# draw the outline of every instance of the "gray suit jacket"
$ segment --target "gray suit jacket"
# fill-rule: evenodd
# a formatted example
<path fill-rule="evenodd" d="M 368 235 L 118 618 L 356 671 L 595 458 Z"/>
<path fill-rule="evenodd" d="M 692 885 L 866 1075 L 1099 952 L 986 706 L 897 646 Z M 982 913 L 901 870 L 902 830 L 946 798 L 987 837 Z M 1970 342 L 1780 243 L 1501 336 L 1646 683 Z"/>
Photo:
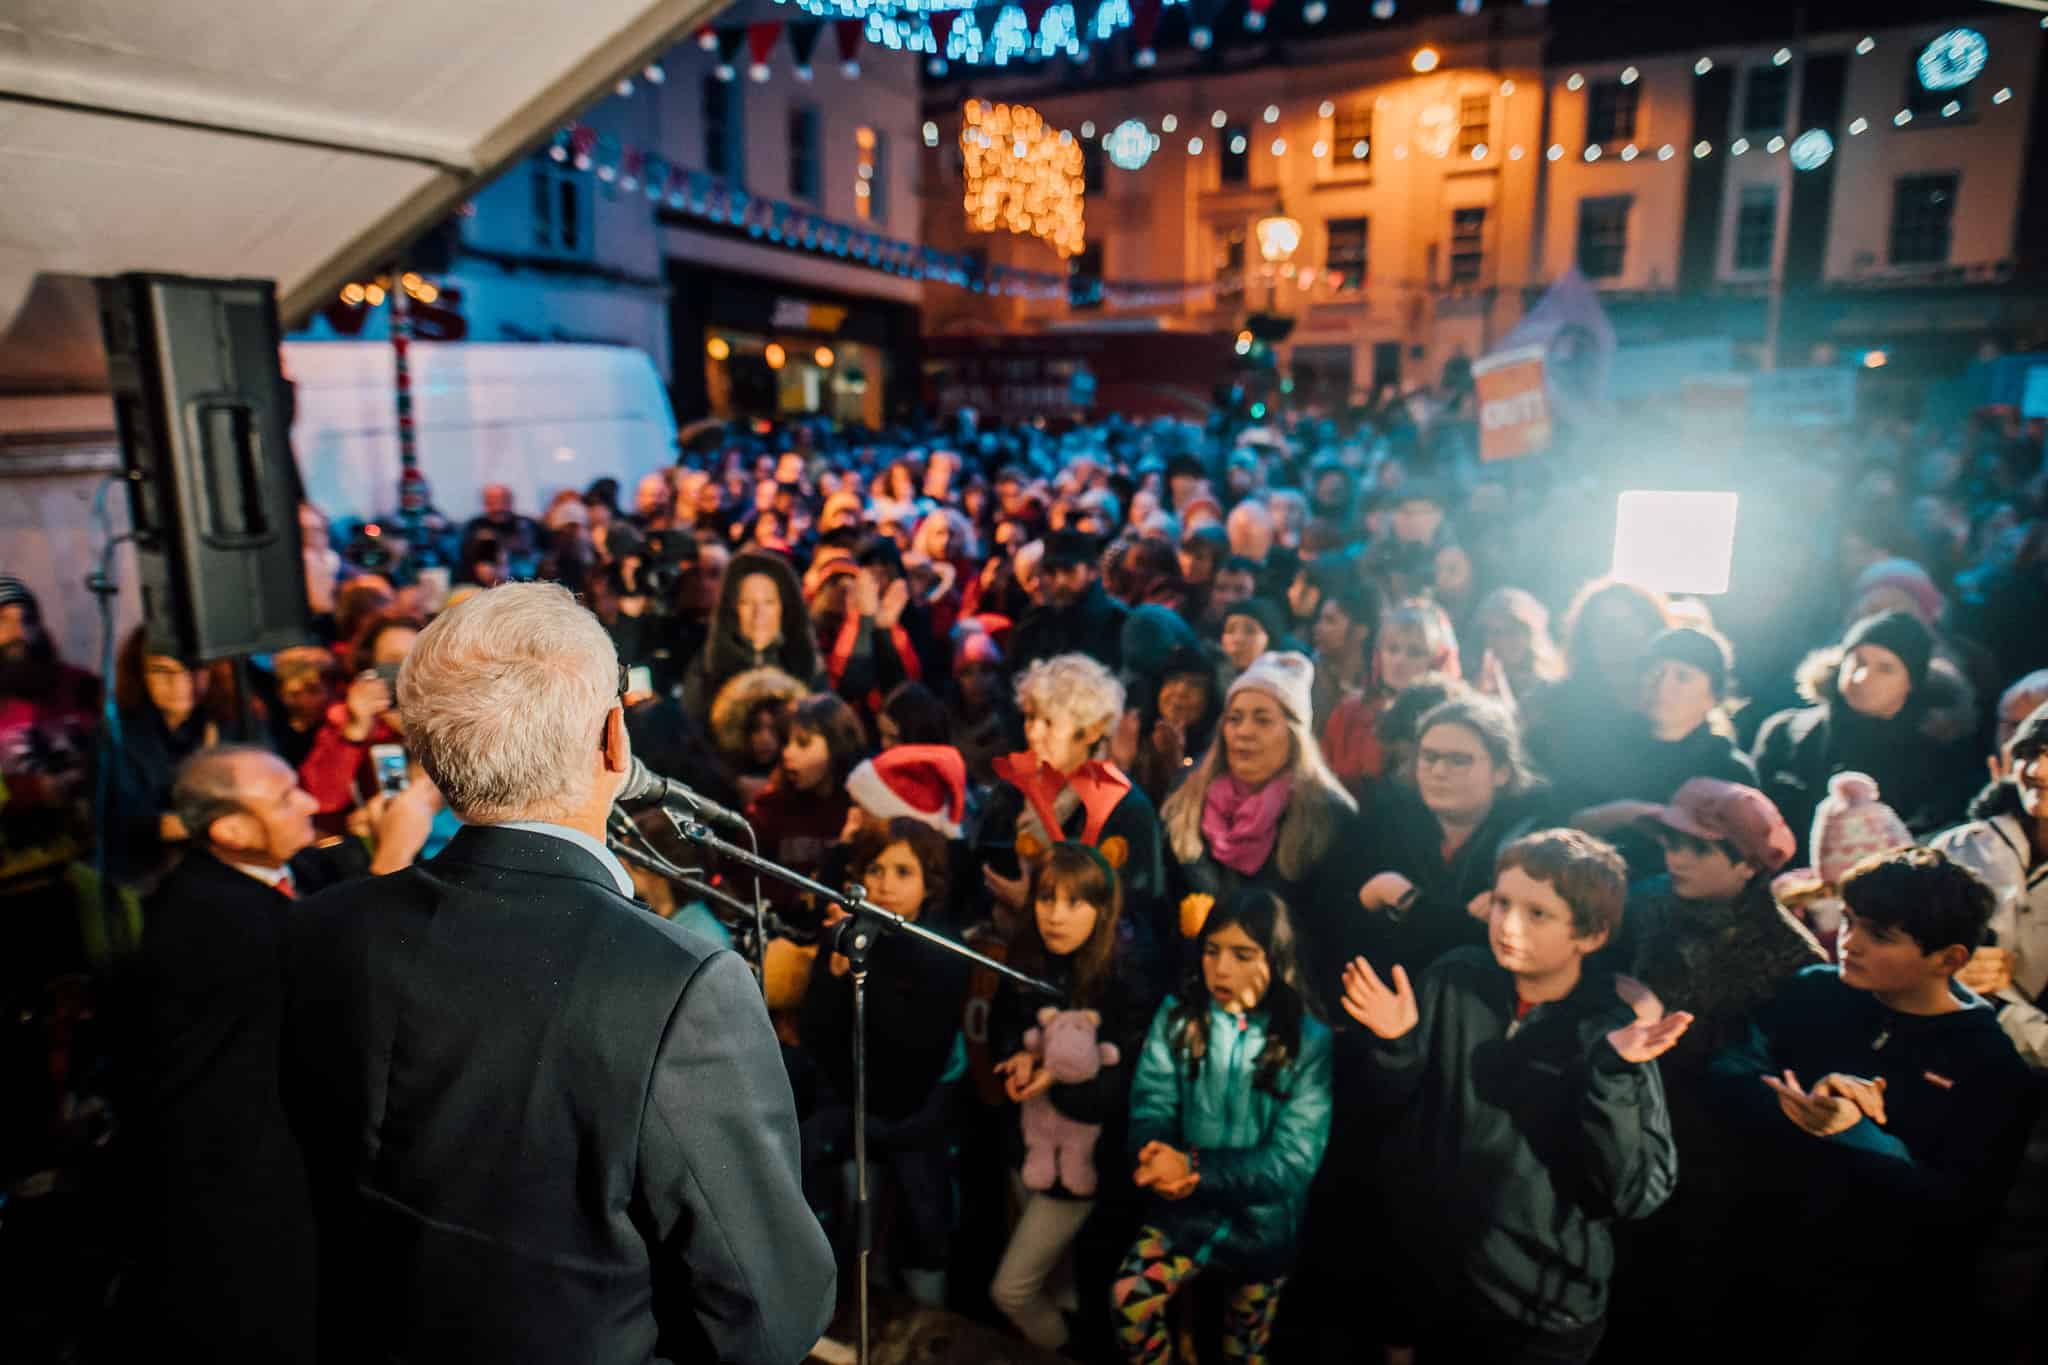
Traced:
<path fill-rule="evenodd" d="M 306 1153 L 320 1232 L 322 1349 L 328 1360 L 537 1361 L 629 1365 L 655 1360 L 792 1363 L 807 1355 L 834 1308 L 835 1270 L 829 1247 L 802 1194 L 794 1103 L 763 1001 L 742 959 L 624 899 L 596 857 L 547 834 L 469 826 L 428 864 L 312 897 L 293 914 L 288 955 L 285 1106 Z"/>

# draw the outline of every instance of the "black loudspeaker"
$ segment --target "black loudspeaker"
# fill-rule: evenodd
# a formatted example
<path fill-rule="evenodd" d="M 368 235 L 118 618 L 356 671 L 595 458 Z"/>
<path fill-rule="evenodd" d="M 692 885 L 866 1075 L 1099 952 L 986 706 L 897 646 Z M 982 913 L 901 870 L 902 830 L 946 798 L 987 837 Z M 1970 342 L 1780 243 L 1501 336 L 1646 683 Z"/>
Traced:
<path fill-rule="evenodd" d="M 312 639 L 297 512 L 301 486 L 289 443 L 290 397 L 279 365 L 280 328 L 272 282 L 131 274 L 98 281 L 100 309 L 141 579 L 142 603 L 153 648 L 202 660 L 282 649 Z"/>

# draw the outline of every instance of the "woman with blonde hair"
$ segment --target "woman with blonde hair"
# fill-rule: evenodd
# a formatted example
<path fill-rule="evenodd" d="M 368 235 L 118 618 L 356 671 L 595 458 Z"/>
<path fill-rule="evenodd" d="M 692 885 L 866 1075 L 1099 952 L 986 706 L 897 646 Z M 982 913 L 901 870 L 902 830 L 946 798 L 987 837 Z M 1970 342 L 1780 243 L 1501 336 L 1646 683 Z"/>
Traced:
<path fill-rule="evenodd" d="M 1207 909 L 1246 885 L 1272 891 L 1296 912 L 1307 948 L 1325 935 L 1317 921 L 1323 905 L 1338 903 L 1316 891 L 1331 868 L 1336 850 L 1356 837 L 1357 805 L 1329 767 L 1311 731 L 1313 666 L 1305 656 L 1291 652 L 1262 654 L 1231 686 L 1215 737 L 1203 757 L 1162 808 L 1183 935 L 1199 934 Z M 1333 983 L 1311 981 L 1312 994 L 1335 993 Z"/>

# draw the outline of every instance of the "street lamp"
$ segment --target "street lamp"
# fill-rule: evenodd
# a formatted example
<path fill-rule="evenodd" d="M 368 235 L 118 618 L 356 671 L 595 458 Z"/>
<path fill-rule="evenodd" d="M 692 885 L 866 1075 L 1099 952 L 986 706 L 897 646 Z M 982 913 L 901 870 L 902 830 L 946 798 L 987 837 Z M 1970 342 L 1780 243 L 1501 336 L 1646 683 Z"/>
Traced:
<path fill-rule="evenodd" d="M 1282 212 L 1258 220 L 1254 228 L 1262 258 L 1270 264 L 1279 265 L 1291 259 L 1301 242 L 1302 226 L 1298 220 Z"/>

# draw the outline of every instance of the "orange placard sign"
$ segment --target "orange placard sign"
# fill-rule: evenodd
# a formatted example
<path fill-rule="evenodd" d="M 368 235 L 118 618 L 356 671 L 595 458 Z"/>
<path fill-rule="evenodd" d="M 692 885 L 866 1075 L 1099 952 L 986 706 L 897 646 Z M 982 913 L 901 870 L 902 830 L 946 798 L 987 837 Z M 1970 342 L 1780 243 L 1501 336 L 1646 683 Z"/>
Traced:
<path fill-rule="evenodd" d="M 1472 365 L 1477 399 L 1481 459 L 1488 462 L 1525 456 L 1547 447 L 1551 436 L 1551 418 L 1544 386 L 1544 353 L 1541 347 L 1526 347 L 1486 357 Z"/>

